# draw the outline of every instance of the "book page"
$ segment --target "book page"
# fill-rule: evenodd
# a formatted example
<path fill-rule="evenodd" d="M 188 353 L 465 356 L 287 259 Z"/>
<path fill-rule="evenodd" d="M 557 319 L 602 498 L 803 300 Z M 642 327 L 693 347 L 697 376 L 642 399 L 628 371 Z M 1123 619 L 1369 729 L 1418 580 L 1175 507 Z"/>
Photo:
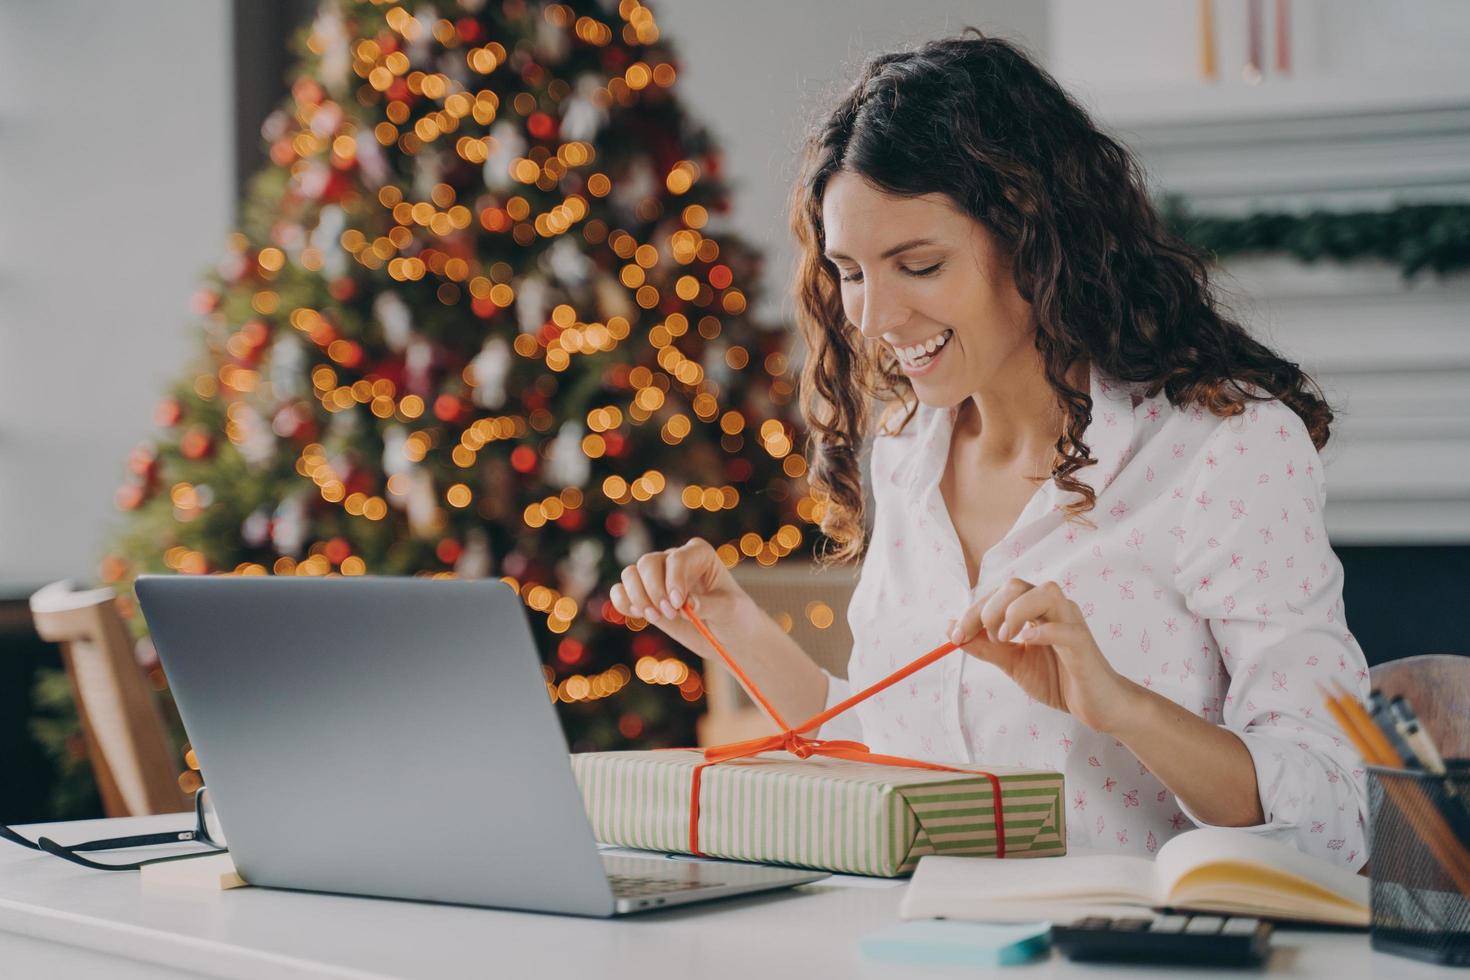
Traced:
<path fill-rule="evenodd" d="M 943 917 L 962 918 L 985 917 L 999 905 L 1014 904 L 1023 918 L 1046 918 L 1049 905 L 1106 904 L 1120 906 L 1150 906 L 1156 903 L 1153 863 L 1143 858 L 1105 855 L 1070 856 L 1030 860 L 1009 860 L 931 855 L 921 858 L 900 909 L 905 918 Z"/>
<path fill-rule="evenodd" d="M 1157 872 L 1165 902 L 1182 907 L 1251 908 L 1287 917 L 1366 920 L 1369 892 L 1369 879 L 1303 853 L 1292 846 L 1252 834 L 1227 829 L 1207 828 L 1184 833 L 1166 843 L 1157 856 Z"/>

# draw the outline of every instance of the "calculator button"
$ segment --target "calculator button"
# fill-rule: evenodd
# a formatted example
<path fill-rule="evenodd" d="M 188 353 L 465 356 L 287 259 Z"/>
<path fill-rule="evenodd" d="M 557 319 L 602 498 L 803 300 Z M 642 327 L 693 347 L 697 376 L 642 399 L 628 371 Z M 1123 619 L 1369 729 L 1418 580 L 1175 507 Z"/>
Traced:
<path fill-rule="evenodd" d="M 1197 916 L 1192 918 L 1185 927 L 1184 932 L 1191 934 L 1203 934 L 1212 935 L 1219 932 L 1224 923 L 1224 919 L 1217 916 Z"/>
<path fill-rule="evenodd" d="M 1180 915 L 1163 915 L 1153 923 L 1152 931 L 1156 933 L 1178 933 L 1183 930 L 1188 920 L 1186 916 Z"/>
<path fill-rule="evenodd" d="M 1245 935 L 1254 935 L 1260 924 L 1260 920 L 1253 918 L 1230 918 L 1221 930 L 1221 934 L 1234 936 Z"/>

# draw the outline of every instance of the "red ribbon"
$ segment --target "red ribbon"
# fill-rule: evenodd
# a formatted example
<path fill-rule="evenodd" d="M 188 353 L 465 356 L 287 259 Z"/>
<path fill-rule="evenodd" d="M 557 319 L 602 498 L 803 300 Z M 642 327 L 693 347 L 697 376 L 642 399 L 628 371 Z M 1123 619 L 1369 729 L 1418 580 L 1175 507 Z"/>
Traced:
<path fill-rule="evenodd" d="M 879 764 L 986 776 L 992 788 L 994 822 L 996 831 L 996 857 L 1005 857 L 1004 819 L 1000 781 L 992 772 L 968 770 L 908 758 L 872 753 L 866 745 L 858 741 L 809 738 L 802 734 L 818 728 L 832 718 L 958 649 L 956 644 L 947 642 L 892 673 L 883 679 L 829 708 L 794 728 L 785 721 L 686 602 L 681 610 L 780 729 L 777 734 L 708 747 L 702 751 L 705 761 L 695 766 L 692 775 L 690 821 L 690 853 L 700 855 L 698 832 L 702 771 L 709 766 L 770 751 L 785 751 L 803 759 L 816 755 Z"/>

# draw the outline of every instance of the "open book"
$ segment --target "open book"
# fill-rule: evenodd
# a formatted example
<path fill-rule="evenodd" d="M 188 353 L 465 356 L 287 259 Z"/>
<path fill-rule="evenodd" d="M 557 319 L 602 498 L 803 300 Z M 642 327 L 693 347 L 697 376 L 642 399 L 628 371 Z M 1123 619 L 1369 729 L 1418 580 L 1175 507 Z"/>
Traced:
<path fill-rule="evenodd" d="M 1223 829 L 1199 829 L 1178 835 L 1161 847 L 1155 859 L 1106 855 L 1078 855 L 1022 861 L 931 855 L 921 859 L 900 908 L 904 919 L 949 918 L 997 921 L 1070 921 L 1089 915 L 1127 916 L 1144 907 L 1248 915 L 1279 920 L 1366 927 L 1369 920 L 1369 879 L 1302 853 L 1291 846 L 1249 834 Z"/>

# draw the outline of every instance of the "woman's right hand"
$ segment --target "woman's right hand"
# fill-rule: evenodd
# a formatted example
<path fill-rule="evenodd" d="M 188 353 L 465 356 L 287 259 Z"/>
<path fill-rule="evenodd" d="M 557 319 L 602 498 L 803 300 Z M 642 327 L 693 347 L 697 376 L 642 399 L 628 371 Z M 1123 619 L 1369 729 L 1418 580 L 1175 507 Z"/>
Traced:
<path fill-rule="evenodd" d="M 620 582 L 611 588 L 610 597 L 613 606 L 625 616 L 645 619 L 681 643 L 699 653 L 706 644 L 680 610 L 685 602 L 713 628 L 730 621 L 740 602 L 746 596 L 712 546 L 705 540 L 697 537 L 676 548 L 647 553 L 622 570 Z"/>

